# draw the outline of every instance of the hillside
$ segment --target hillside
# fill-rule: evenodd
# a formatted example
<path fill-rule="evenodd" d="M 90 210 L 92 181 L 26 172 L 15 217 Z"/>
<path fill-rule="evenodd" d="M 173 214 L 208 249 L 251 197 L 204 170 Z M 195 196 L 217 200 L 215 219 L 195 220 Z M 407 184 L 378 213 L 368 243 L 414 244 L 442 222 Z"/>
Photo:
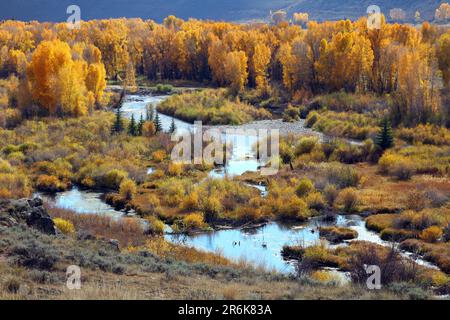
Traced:
<path fill-rule="evenodd" d="M 86 20 L 103 18 L 136 17 L 161 21 L 164 17 L 173 14 L 184 19 L 192 18 L 234 21 L 244 21 L 256 19 L 267 19 L 270 10 L 286 9 L 289 14 L 300 11 L 309 13 L 311 18 L 317 20 L 336 20 L 344 18 L 349 18 L 353 19 L 366 14 L 366 8 L 374 2 L 370 0 L 346 0 L 342 1 L 336 0 L 247 0 L 243 1 L 235 0 L 174 0 L 170 1 L 160 0 L 136 0 L 132 2 L 124 0 L 101 0 L 95 1 L 79 0 L 75 2 L 82 8 L 82 19 Z M 67 6 L 74 3 L 70 0 L 16 0 L 12 2 L 0 1 L 0 19 L 5 19 L 51 21 L 63 21 L 67 19 L 66 10 Z M 406 11 L 408 20 L 412 19 L 416 10 L 422 12 L 422 18 L 429 20 L 433 18 L 435 10 L 443 0 L 381 0 L 376 2 L 385 14 L 389 16 L 389 10 L 393 8 L 401 8 Z"/>
<path fill-rule="evenodd" d="M 446 1 L 438 0 L 380 0 L 375 2 L 371 0 L 346 0 L 342 1 L 338 0 L 301 0 L 287 9 L 289 14 L 296 12 L 308 12 L 311 19 L 320 21 L 327 20 L 337 20 L 349 18 L 352 19 L 365 15 L 368 7 L 369 6 L 375 3 L 379 6 L 384 14 L 389 18 L 389 11 L 394 8 L 401 8 L 406 12 L 408 21 L 414 20 L 414 15 L 417 10 L 421 13 L 422 18 L 428 20 L 432 20 L 436 9 L 441 3 Z"/>
<path fill-rule="evenodd" d="M 234 21 L 266 18 L 271 10 L 275 10 L 286 7 L 297 2 L 293 0 L 248 0 L 244 1 L 232 0 L 221 1 L 213 0 L 137 0 L 133 1 L 121 0 L 100 0 L 96 1 L 82 0 L 75 1 L 69 0 L 17 0 L 13 2 L 0 1 L 0 19 L 34 20 L 45 21 L 63 21 L 67 19 L 66 8 L 70 5 L 75 3 L 80 6 L 83 20 L 104 18 L 137 17 L 159 21 L 172 14 L 184 19 L 192 18 Z"/>

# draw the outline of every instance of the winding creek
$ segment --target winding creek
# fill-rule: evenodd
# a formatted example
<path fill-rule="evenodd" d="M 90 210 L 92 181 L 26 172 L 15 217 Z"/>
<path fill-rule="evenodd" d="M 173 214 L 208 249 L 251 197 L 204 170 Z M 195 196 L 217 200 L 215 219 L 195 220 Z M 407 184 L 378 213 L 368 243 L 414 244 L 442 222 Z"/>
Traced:
<path fill-rule="evenodd" d="M 194 247 L 209 252 L 220 252 L 225 257 L 235 261 L 244 260 L 258 266 L 284 273 L 290 273 L 294 271 L 294 265 L 282 259 L 281 250 L 284 245 L 293 245 L 297 244 L 306 246 L 315 244 L 320 241 L 317 227 L 331 225 L 345 226 L 358 231 L 358 239 L 387 246 L 391 244 L 380 239 L 379 235 L 366 229 L 364 220 L 359 216 L 339 215 L 334 223 L 326 222 L 318 218 L 311 219 L 306 224 L 289 225 L 272 222 L 258 228 L 240 229 L 225 229 L 202 234 L 190 235 L 178 235 L 167 233 L 164 238 L 171 242 Z M 41 194 L 37 194 L 56 207 L 73 210 L 78 213 L 83 214 L 91 213 L 110 216 L 117 219 L 134 214 L 116 210 L 104 202 L 102 193 L 83 191 L 75 188 L 51 197 Z M 211 171 L 209 176 L 215 178 L 233 177 L 242 174 L 247 171 L 257 171 L 260 164 L 256 159 L 253 149 L 256 137 L 231 136 L 233 148 L 230 161 L 223 167 L 217 168 Z M 133 116 L 138 119 L 146 114 L 146 106 L 150 103 L 157 105 L 168 96 L 146 96 L 132 95 L 127 97 L 122 109 L 124 116 L 129 117 Z M 276 120 L 271 122 L 264 121 L 247 124 L 242 127 L 256 127 L 279 128 L 282 135 L 284 130 L 293 133 L 301 133 L 311 135 L 323 136 L 304 127 L 303 122 L 288 124 Z M 174 118 L 159 113 L 163 129 L 168 131 Z M 193 125 L 180 120 L 174 119 L 177 130 L 193 130 Z M 431 264 L 406 252 L 401 254 L 412 258 L 419 264 L 434 268 Z M 249 185 L 258 189 L 263 197 L 267 195 L 267 188 L 262 185 Z M 147 174 L 153 173 L 153 168 L 148 168 Z"/>

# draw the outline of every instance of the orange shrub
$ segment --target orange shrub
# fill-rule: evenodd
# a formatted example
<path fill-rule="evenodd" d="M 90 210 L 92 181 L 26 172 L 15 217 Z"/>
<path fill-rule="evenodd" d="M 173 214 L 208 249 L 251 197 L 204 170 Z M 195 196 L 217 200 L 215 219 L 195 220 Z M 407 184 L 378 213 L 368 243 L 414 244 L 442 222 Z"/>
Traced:
<path fill-rule="evenodd" d="M 338 198 L 338 202 L 343 206 L 343 210 L 349 213 L 355 211 L 359 201 L 358 200 L 358 196 L 355 188 L 347 188 L 342 190 L 339 194 Z"/>
<path fill-rule="evenodd" d="M 154 123 L 150 121 L 146 121 L 143 126 L 143 131 L 142 129 L 143 136 L 148 137 L 154 136 L 156 133 L 156 131 Z"/>
<path fill-rule="evenodd" d="M 137 188 L 136 184 L 133 180 L 129 179 L 124 179 L 120 185 L 119 194 L 123 197 L 128 201 L 133 199 L 137 192 Z"/>
<path fill-rule="evenodd" d="M 438 241 L 443 235 L 443 231 L 437 226 L 432 226 L 422 231 L 419 236 L 420 238 L 421 239 L 425 241 L 430 243 L 434 243 Z"/>
<path fill-rule="evenodd" d="M 169 163 L 167 171 L 170 176 L 180 176 L 183 172 L 183 165 L 179 163 L 178 163 L 173 162 Z"/>
<path fill-rule="evenodd" d="M 198 229 L 202 229 L 206 226 L 203 215 L 200 213 L 193 213 L 188 215 L 183 218 L 183 222 L 185 230 L 186 231 Z"/>
<path fill-rule="evenodd" d="M 156 162 L 161 162 L 165 159 L 167 155 L 165 151 L 163 150 L 158 150 L 152 153 L 152 159 Z"/>
<path fill-rule="evenodd" d="M 192 192 L 184 198 L 182 203 L 181 206 L 183 210 L 188 210 L 186 211 L 193 210 L 198 210 L 199 206 L 199 196 L 197 192 L 195 191 L 193 192 Z"/>
<path fill-rule="evenodd" d="M 36 184 L 36 186 L 39 191 L 50 192 L 58 192 L 64 190 L 67 186 L 60 181 L 57 177 L 53 176 L 46 175 L 42 175 L 38 177 Z"/>

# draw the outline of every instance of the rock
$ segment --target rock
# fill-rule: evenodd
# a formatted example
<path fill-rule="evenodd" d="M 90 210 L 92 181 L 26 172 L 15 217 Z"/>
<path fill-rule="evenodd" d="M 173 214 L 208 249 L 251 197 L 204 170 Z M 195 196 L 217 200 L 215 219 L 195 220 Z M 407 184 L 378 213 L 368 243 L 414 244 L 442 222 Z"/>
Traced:
<path fill-rule="evenodd" d="M 18 223 L 14 218 L 6 216 L 0 216 L 0 226 L 7 227 L 12 227 L 18 224 Z"/>
<path fill-rule="evenodd" d="M 93 235 L 85 231 L 79 231 L 77 235 L 77 240 L 83 241 L 96 240 L 96 237 Z"/>
<path fill-rule="evenodd" d="M 11 227 L 17 224 L 26 224 L 30 227 L 34 228 L 44 233 L 54 235 L 57 233 L 54 223 L 43 205 L 42 199 L 38 198 L 32 199 L 8 200 L 2 200 L 0 203 L 0 225 Z"/>
<path fill-rule="evenodd" d="M 114 250 L 119 251 L 120 251 L 120 244 L 118 240 L 114 239 L 110 239 L 108 242 L 112 247 Z"/>

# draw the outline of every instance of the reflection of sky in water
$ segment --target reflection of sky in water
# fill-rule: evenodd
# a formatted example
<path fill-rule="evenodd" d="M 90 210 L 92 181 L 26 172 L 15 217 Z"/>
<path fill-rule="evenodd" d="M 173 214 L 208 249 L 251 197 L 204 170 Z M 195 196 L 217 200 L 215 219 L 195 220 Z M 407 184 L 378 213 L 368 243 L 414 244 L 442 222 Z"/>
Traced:
<path fill-rule="evenodd" d="M 260 164 L 255 158 L 254 147 L 258 137 L 254 135 L 228 134 L 222 134 L 222 140 L 232 147 L 230 159 L 226 164 L 225 168 L 217 168 L 210 173 L 210 176 L 216 178 L 222 178 L 226 175 L 230 177 L 243 174 L 248 171 L 253 172 L 257 171 Z M 150 96 L 128 95 L 123 105 L 122 110 L 124 117 L 131 118 L 132 113 L 137 121 L 142 115 L 145 119 L 148 104 L 153 104 L 155 107 L 160 103 L 165 100 L 168 96 Z M 193 132 L 195 127 L 191 124 L 163 114 L 159 113 L 162 126 L 164 131 L 168 131 L 172 123 L 172 119 L 175 119 L 175 125 L 179 133 L 188 131 Z"/>
<path fill-rule="evenodd" d="M 189 236 L 167 235 L 166 238 L 170 241 L 181 242 L 186 245 L 210 252 L 220 251 L 227 258 L 237 261 L 242 258 L 257 266 L 263 266 L 269 269 L 275 269 L 282 272 L 293 272 L 293 266 L 285 262 L 281 256 L 282 247 L 287 244 L 301 244 L 310 245 L 318 241 L 318 233 L 311 233 L 311 228 L 299 229 L 294 229 L 275 223 L 271 223 L 263 227 L 244 231 L 238 230 L 223 230 L 199 235 Z"/>
<path fill-rule="evenodd" d="M 151 104 L 155 107 L 155 111 L 157 105 L 168 98 L 168 96 L 151 96 L 129 95 L 123 104 L 122 111 L 125 117 L 131 118 L 132 113 L 137 121 L 138 121 L 142 115 L 145 120 L 146 117 L 147 105 Z M 172 117 L 159 113 L 160 120 L 164 131 L 168 131 L 171 126 L 173 117 Z M 180 131 L 185 130 L 191 130 L 192 125 L 181 120 L 175 119 L 175 124 L 176 128 Z"/>
<path fill-rule="evenodd" d="M 284 225 L 273 222 L 259 228 L 246 230 L 222 230 L 209 233 L 189 236 L 183 235 L 166 235 L 166 239 L 176 243 L 180 243 L 210 252 L 220 251 L 225 257 L 236 261 L 242 258 L 257 266 L 263 266 L 269 269 L 276 269 L 277 271 L 289 273 L 294 271 L 294 267 L 282 259 L 281 252 L 284 245 L 295 245 L 310 246 L 319 242 L 319 235 L 316 228 L 320 225 L 328 225 L 328 223 L 318 221 L 314 219 L 305 224 L 295 225 Z M 347 222 L 343 217 L 339 217 L 336 223 L 341 224 Z"/>
<path fill-rule="evenodd" d="M 281 250 L 284 245 L 293 245 L 310 246 L 320 242 L 318 230 L 318 227 L 323 226 L 336 225 L 350 228 L 358 231 L 358 238 L 354 240 L 366 241 L 384 245 L 390 245 L 379 238 L 379 235 L 366 229 L 364 219 L 358 216 L 345 216 L 339 215 L 335 222 L 325 222 L 318 219 L 312 219 L 305 224 L 295 225 L 284 225 L 274 222 L 268 224 L 263 227 L 247 230 L 242 230 L 230 229 L 217 231 L 206 234 L 202 234 L 189 236 L 183 235 L 166 235 L 167 240 L 175 243 L 179 243 L 209 252 L 220 252 L 227 258 L 237 261 L 242 258 L 256 266 L 263 266 L 269 269 L 275 269 L 280 272 L 289 273 L 294 271 L 294 266 L 288 262 L 284 261 L 281 255 Z M 418 259 L 417 263 L 428 265 L 425 261 Z M 346 245 L 345 241 L 344 243 L 338 245 Z"/>
<path fill-rule="evenodd" d="M 112 207 L 101 200 L 102 193 L 88 192 L 81 191 L 74 187 L 72 190 L 64 192 L 59 193 L 53 197 L 41 194 L 38 195 L 53 205 L 58 208 L 65 209 L 69 209 L 81 214 L 94 214 L 105 215 L 117 218 L 123 216 L 123 212 L 117 211 Z"/>

